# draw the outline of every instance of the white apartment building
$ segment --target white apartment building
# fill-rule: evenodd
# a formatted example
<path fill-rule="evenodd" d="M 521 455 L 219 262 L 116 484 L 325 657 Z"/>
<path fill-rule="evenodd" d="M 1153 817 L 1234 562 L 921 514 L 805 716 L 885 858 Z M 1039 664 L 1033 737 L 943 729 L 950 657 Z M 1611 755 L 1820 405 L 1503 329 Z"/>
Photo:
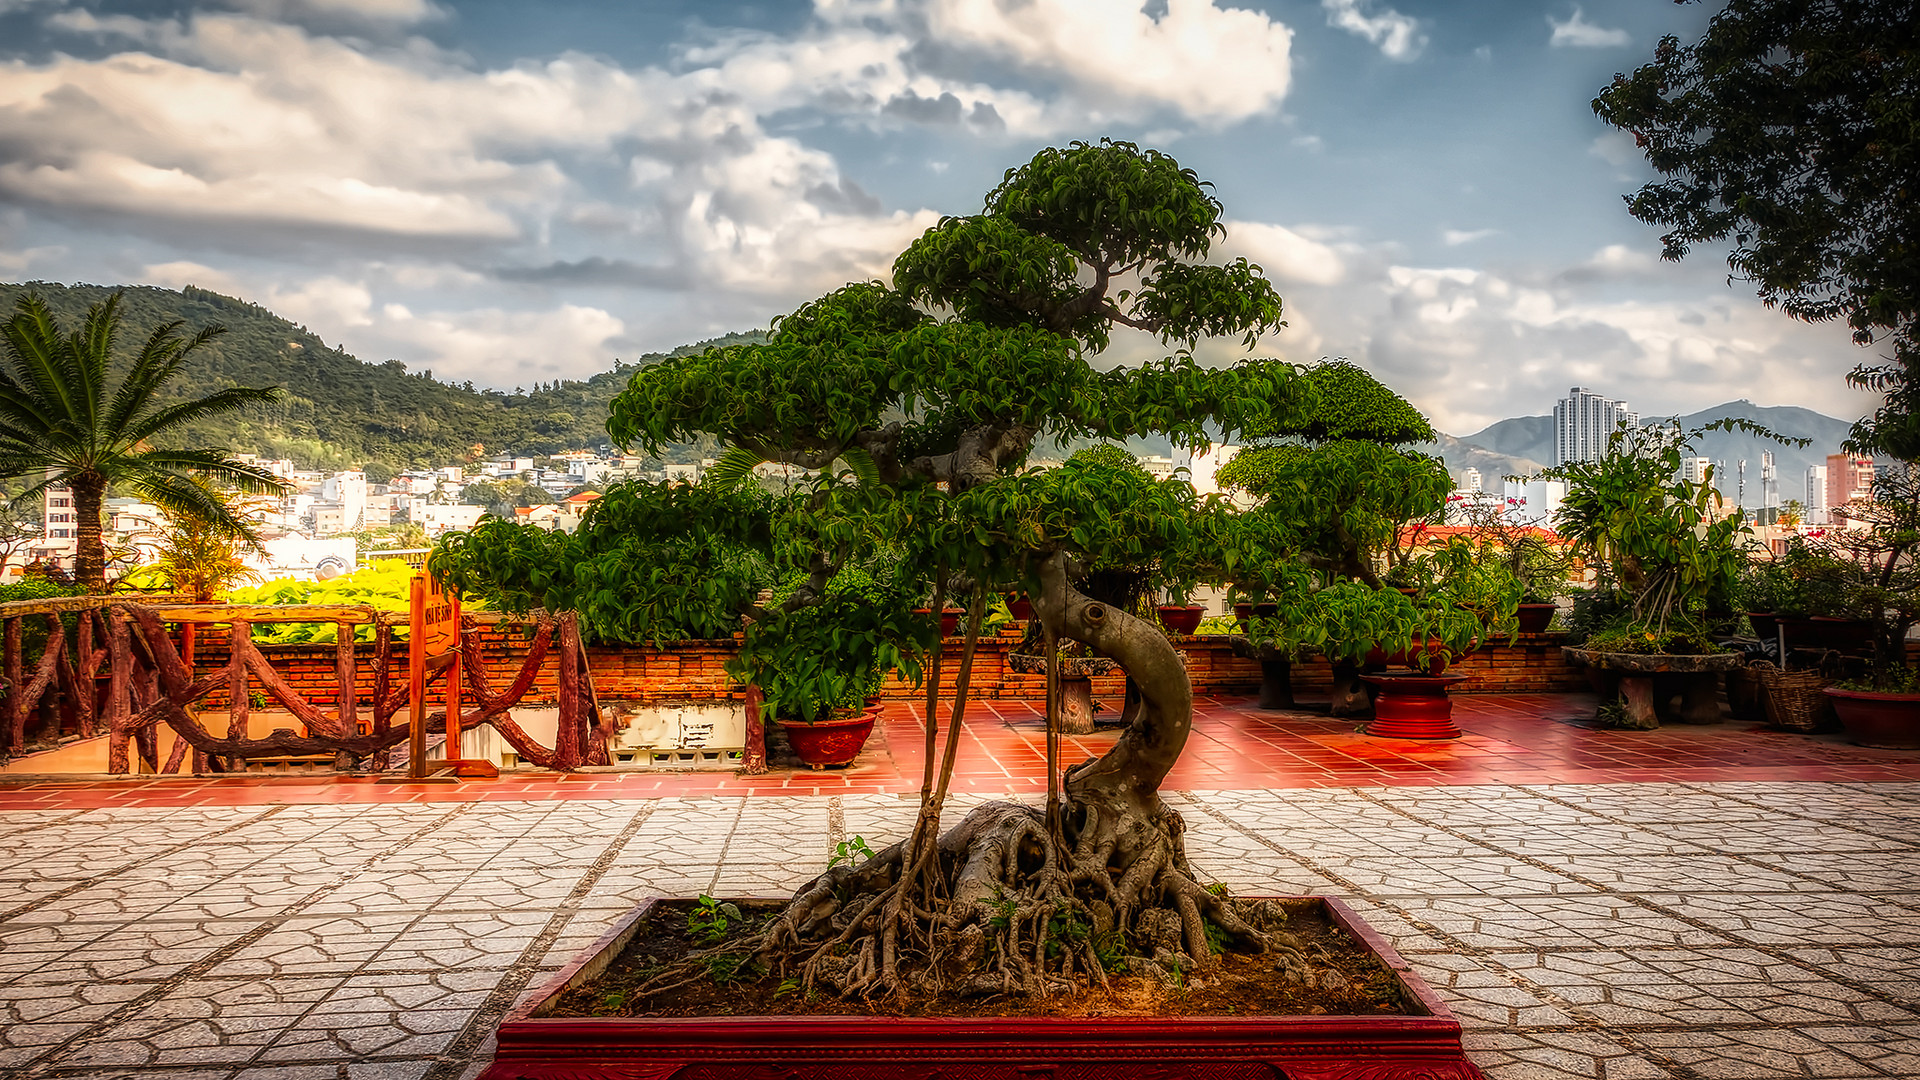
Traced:
<path fill-rule="evenodd" d="M 1572 387 L 1564 400 L 1554 403 L 1556 443 L 1556 465 L 1595 460 L 1605 455 L 1611 435 L 1622 422 L 1630 426 L 1638 426 L 1640 416 L 1628 408 L 1627 402 L 1607 399 L 1582 387 Z"/>
<path fill-rule="evenodd" d="M 1713 469 L 1713 460 L 1705 457 L 1689 457 L 1681 459 L 1680 474 L 1681 479 L 1691 482 L 1703 484 L 1708 482 L 1709 471 Z"/>
<path fill-rule="evenodd" d="M 486 513 L 486 508 L 478 505 L 433 503 L 422 497 L 408 499 L 406 506 L 408 520 L 421 526 L 429 536 L 436 538 L 449 531 L 466 531 L 472 529 Z"/>
<path fill-rule="evenodd" d="M 1483 492 L 1483 476 L 1477 468 L 1468 467 L 1463 469 L 1459 483 L 1456 490 L 1460 492 Z"/>
<path fill-rule="evenodd" d="M 355 530 L 364 527 L 368 492 L 368 486 L 364 472 L 351 470 L 333 474 L 322 482 L 317 503 L 333 504 L 339 508 L 340 526 L 334 532 Z M 316 532 L 326 536 L 326 531 L 321 530 L 316 516 Z"/>
<path fill-rule="evenodd" d="M 1806 470 L 1804 503 L 1805 507 L 1805 523 L 1811 525 L 1826 525 L 1830 521 L 1827 497 L 1828 467 L 1824 465 L 1809 465 Z"/>
<path fill-rule="evenodd" d="M 1156 479 L 1167 479 L 1172 476 L 1175 468 L 1175 462 L 1171 457 L 1159 456 L 1141 456 L 1136 459 L 1142 467 L 1148 474 Z"/>
<path fill-rule="evenodd" d="M 1549 529 L 1553 528 L 1553 519 L 1566 495 L 1566 484 L 1560 481 L 1531 480 L 1527 481 L 1505 481 L 1502 496 L 1507 517 L 1513 523 Z"/>

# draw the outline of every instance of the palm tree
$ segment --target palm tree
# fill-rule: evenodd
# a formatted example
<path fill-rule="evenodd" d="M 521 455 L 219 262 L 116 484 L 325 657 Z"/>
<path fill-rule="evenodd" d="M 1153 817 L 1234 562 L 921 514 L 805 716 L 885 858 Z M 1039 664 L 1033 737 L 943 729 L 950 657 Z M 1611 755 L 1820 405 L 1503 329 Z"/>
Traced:
<path fill-rule="evenodd" d="M 19 298 L 16 313 L 1 326 L 5 348 L 0 354 L 0 479 L 26 478 L 32 483 L 15 500 L 36 497 L 52 486 L 71 488 L 76 516 L 76 581 L 91 592 L 105 591 L 105 554 L 100 510 L 109 487 L 136 495 L 177 516 L 197 518 L 235 536 L 251 536 L 251 529 L 200 478 L 251 493 L 279 493 L 284 487 L 268 471 L 230 459 L 223 449 L 155 449 L 150 442 L 189 423 L 278 398 L 279 388 L 226 388 L 199 399 L 167 403 L 158 396 L 189 354 L 226 331 L 214 324 L 185 339 L 178 320 L 156 327 L 130 365 L 114 362 L 115 340 L 120 328 L 119 294 L 90 307 L 81 330 L 63 335 L 43 300 L 33 293 Z"/>

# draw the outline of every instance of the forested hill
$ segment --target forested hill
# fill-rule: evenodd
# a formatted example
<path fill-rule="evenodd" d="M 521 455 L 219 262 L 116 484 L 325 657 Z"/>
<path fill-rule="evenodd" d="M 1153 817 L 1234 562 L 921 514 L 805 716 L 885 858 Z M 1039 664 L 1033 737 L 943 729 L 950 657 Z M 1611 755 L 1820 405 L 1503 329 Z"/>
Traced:
<path fill-rule="evenodd" d="M 592 448 L 605 444 L 608 404 L 638 366 L 719 345 L 764 339 L 762 334 L 737 334 L 623 362 L 584 381 L 563 380 L 516 394 L 438 382 L 430 371 L 410 372 L 402 362 L 366 363 L 258 305 L 190 286 L 183 290 L 34 282 L 0 285 L 0 318 L 13 314 L 18 296 L 30 291 L 42 296 L 65 328 L 77 328 L 88 306 L 123 291 L 121 351 L 131 354 L 159 323 L 181 318 L 190 333 L 210 323 L 224 324 L 229 331 L 192 356 L 170 390 L 175 397 L 198 396 L 223 386 L 280 386 L 286 394 L 277 404 L 203 424 L 186 432 L 180 443 L 290 458 L 302 467 L 331 468 L 379 462 L 395 468 L 440 466 L 466 460 L 477 445 L 487 454 L 543 455 L 571 448 Z"/>

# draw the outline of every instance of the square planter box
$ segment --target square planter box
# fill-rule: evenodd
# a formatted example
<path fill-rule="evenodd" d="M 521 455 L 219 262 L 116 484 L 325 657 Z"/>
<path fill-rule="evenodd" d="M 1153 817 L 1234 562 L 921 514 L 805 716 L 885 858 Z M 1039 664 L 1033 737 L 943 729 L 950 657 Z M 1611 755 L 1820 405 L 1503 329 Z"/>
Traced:
<path fill-rule="evenodd" d="M 479 1080 L 990 1080 L 1374 1080 L 1485 1080 L 1461 1051 L 1459 1022 L 1389 944 L 1338 899 L 1314 897 L 1324 905 L 1330 918 L 1373 951 L 1398 978 L 1413 1015 L 1139 1018 L 914 1018 L 835 1016 L 668 1018 L 561 1018 L 548 1015 L 566 989 L 594 980 L 623 952 L 654 904 L 646 900 L 500 1024 L 496 1058 Z"/>

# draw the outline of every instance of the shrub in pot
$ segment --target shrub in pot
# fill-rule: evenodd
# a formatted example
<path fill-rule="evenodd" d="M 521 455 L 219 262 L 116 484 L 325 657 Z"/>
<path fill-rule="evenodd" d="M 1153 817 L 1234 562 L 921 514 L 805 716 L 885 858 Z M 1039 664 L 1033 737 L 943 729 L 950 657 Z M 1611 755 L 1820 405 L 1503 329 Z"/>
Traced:
<path fill-rule="evenodd" d="M 1714 691 L 1720 670 L 1734 665 L 1716 657 L 1724 651 L 1712 640 L 1713 612 L 1732 612 L 1752 534 L 1738 509 L 1722 506 L 1710 474 L 1697 481 L 1680 475 L 1681 459 L 1707 430 L 1738 430 L 1789 442 L 1746 420 L 1730 418 L 1687 431 L 1672 422 L 1616 431 L 1600 459 L 1560 465 L 1541 474 L 1568 484 L 1555 524 L 1598 575 L 1593 595 L 1576 601 L 1572 620 L 1578 644 L 1567 651 L 1570 660 L 1594 670 L 1602 697 L 1601 720 L 1635 728 L 1656 727 L 1661 717 L 1703 723 L 1719 718 Z M 1696 658 L 1659 662 L 1631 659 L 1649 655 Z"/>
<path fill-rule="evenodd" d="M 1848 514 L 1866 525 L 1866 529 L 1827 529 L 1820 537 L 1809 537 L 1806 546 L 1825 557 L 1817 563 L 1834 593 L 1837 613 L 1854 616 L 1871 629 L 1872 665 L 1864 678 L 1842 682 L 1827 691 L 1850 739 L 1863 745 L 1920 748 L 1920 678 L 1907 656 L 1907 635 L 1920 616 L 1920 567 L 1913 558 L 1920 545 L 1920 476 L 1910 461 L 1877 472 L 1871 501 L 1850 505 Z"/>

